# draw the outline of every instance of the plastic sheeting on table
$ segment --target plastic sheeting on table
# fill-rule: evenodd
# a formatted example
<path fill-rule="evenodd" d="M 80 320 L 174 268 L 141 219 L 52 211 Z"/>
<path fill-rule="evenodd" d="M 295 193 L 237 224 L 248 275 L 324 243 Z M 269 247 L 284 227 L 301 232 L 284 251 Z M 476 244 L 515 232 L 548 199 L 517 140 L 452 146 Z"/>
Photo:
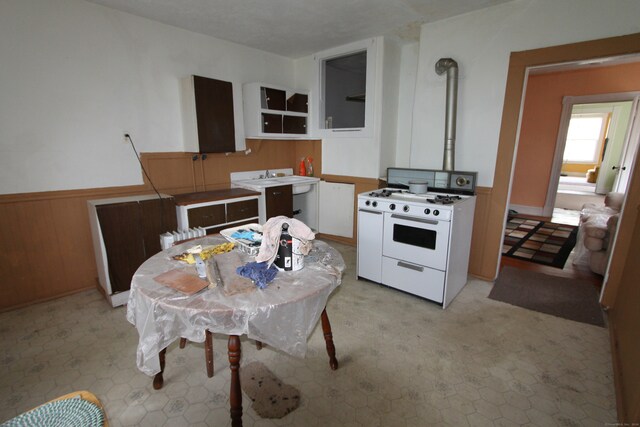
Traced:
<path fill-rule="evenodd" d="M 157 283 L 154 279 L 157 275 L 176 268 L 196 269 L 172 258 L 197 244 L 208 245 L 218 244 L 226 241 L 220 236 L 208 236 L 172 247 L 151 257 L 141 265 L 133 276 L 127 308 L 127 320 L 137 328 L 139 335 L 137 354 L 137 366 L 144 373 L 151 376 L 160 372 L 158 353 L 177 339 L 183 337 L 193 342 L 205 342 L 205 330 L 228 335 L 245 335 L 297 357 L 304 357 L 307 349 L 307 340 L 319 319 L 330 294 L 340 284 L 345 264 L 339 252 L 322 241 L 314 241 L 312 250 L 305 258 L 305 267 L 298 271 L 280 272 L 266 289 L 256 288 L 255 292 L 225 296 L 220 287 L 205 290 L 189 296 Z M 255 257 L 239 252 L 244 262 L 253 261 Z"/>

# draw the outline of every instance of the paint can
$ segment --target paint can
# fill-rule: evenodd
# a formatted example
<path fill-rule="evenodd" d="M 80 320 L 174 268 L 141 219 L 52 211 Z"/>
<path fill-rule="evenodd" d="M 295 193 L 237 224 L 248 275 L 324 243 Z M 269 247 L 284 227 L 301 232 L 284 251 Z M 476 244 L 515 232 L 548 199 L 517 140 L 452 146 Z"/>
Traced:
<path fill-rule="evenodd" d="M 279 242 L 277 256 L 274 263 L 279 270 L 284 271 L 296 271 L 302 269 L 304 265 L 304 256 L 300 251 L 301 244 L 300 240 L 290 235 L 288 231 L 289 224 L 283 224 Z"/>

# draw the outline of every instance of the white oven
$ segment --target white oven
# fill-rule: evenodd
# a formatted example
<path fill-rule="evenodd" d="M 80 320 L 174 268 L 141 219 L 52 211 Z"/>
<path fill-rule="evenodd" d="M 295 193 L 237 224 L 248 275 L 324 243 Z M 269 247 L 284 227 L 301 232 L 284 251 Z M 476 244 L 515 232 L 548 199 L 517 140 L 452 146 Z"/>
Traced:
<path fill-rule="evenodd" d="M 384 213 L 383 240 L 383 255 L 419 265 L 425 266 L 444 271 L 447 266 L 450 221 L 428 219 L 392 213 Z"/>
<path fill-rule="evenodd" d="M 388 172 L 388 188 L 360 194 L 358 198 L 358 233 L 357 276 L 362 278 L 413 294 L 440 304 L 445 308 L 466 284 L 475 202 L 475 185 L 476 173 L 469 172 L 436 171 L 390 168 Z M 409 193 L 408 181 L 418 179 L 428 182 L 430 192 L 419 194 Z"/>

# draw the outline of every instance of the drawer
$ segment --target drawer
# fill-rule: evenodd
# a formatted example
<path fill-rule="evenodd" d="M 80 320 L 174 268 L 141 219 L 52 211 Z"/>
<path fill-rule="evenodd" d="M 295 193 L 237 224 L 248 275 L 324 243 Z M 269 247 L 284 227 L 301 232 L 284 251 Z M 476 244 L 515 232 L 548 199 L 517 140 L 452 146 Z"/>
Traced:
<path fill-rule="evenodd" d="M 226 222 L 231 222 L 253 217 L 258 217 L 258 199 L 252 199 L 252 200 L 230 203 L 227 204 L 227 215 Z"/>
<path fill-rule="evenodd" d="M 445 273 L 441 271 L 383 256 L 382 259 L 382 283 L 386 285 L 439 303 L 443 302 L 445 279 Z"/>
<path fill-rule="evenodd" d="M 197 227 L 205 227 L 225 223 L 225 208 L 224 204 L 216 204 L 218 205 L 213 205 L 194 208 L 188 210 L 188 223 L 190 228 Z"/>

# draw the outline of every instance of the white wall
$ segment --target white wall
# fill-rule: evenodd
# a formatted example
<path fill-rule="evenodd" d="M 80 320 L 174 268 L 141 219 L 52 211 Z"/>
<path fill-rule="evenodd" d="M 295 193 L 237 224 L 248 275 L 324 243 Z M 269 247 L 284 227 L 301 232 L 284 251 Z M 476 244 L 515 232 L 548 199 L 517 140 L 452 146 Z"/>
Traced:
<path fill-rule="evenodd" d="M 391 166 L 395 163 L 397 115 L 401 51 L 396 41 L 383 37 L 377 37 L 375 48 L 375 87 L 372 93 L 366 93 L 367 101 L 372 97 L 374 104 L 373 133 L 372 137 L 333 137 L 323 138 L 322 151 L 322 173 L 327 174 L 374 178 L 384 175 L 387 166 Z M 316 74 L 314 56 L 313 55 L 296 60 L 296 84 L 300 87 L 316 87 L 315 78 Z M 309 120 L 317 121 L 317 114 L 312 107 Z M 311 96 L 317 96 L 312 91 Z"/>
<path fill-rule="evenodd" d="M 142 174 L 131 147 L 122 142 L 125 130 L 130 133 L 140 152 L 184 151 L 179 86 L 180 78 L 194 74 L 231 81 L 235 84 L 258 81 L 289 87 L 294 83 L 294 63 L 290 59 L 186 31 L 79 0 L 1 0 L 0 8 L 0 194 L 142 184 Z"/>
<path fill-rule="evenodd" d="M 411 167 L 411 162 L 410 158 L 413 124 L 413 111 L 415 103 L 416 93 L 416 85 L 418 62 L 420 44 L 416 42 L 402 46 L 401 50 L 398 103 L 397 116 L 397 140 L 395 158 L 396 162 L 395 167 Z"/>
<path fill-rule="evenodd" d="M 384 41 L 383 63 L 382 67 L 383 71 L 380 129 L 380 140 L 381 151 L 378 176 L 386 176 L 386 168 L 396 166 L 396 150 L 397 138 L 398 116 L 402 50 L 396 39 L 386 37 Z"/>
<path fill-rule="evenodd" d="M 443 151 L 446 77 L 435 74 L 434 65 L 441 57 L 451 57 L 459 63 L 460 73 L 458 100 L 457 142 L 455 167 L 459 170 L 478 171 L 478 185 L 492 187 L 498 143 L 506 79 L 510 52 L 563 44 L 640 32 L 640 0 L 519 0 L 441 21 L 423 25 L 421 33 L 415 108 L 413 112 L 413 133 L 411 147 L 411 168 L 441 168 Z M 410 102 L 405 98 L 400 102 Z"/>

